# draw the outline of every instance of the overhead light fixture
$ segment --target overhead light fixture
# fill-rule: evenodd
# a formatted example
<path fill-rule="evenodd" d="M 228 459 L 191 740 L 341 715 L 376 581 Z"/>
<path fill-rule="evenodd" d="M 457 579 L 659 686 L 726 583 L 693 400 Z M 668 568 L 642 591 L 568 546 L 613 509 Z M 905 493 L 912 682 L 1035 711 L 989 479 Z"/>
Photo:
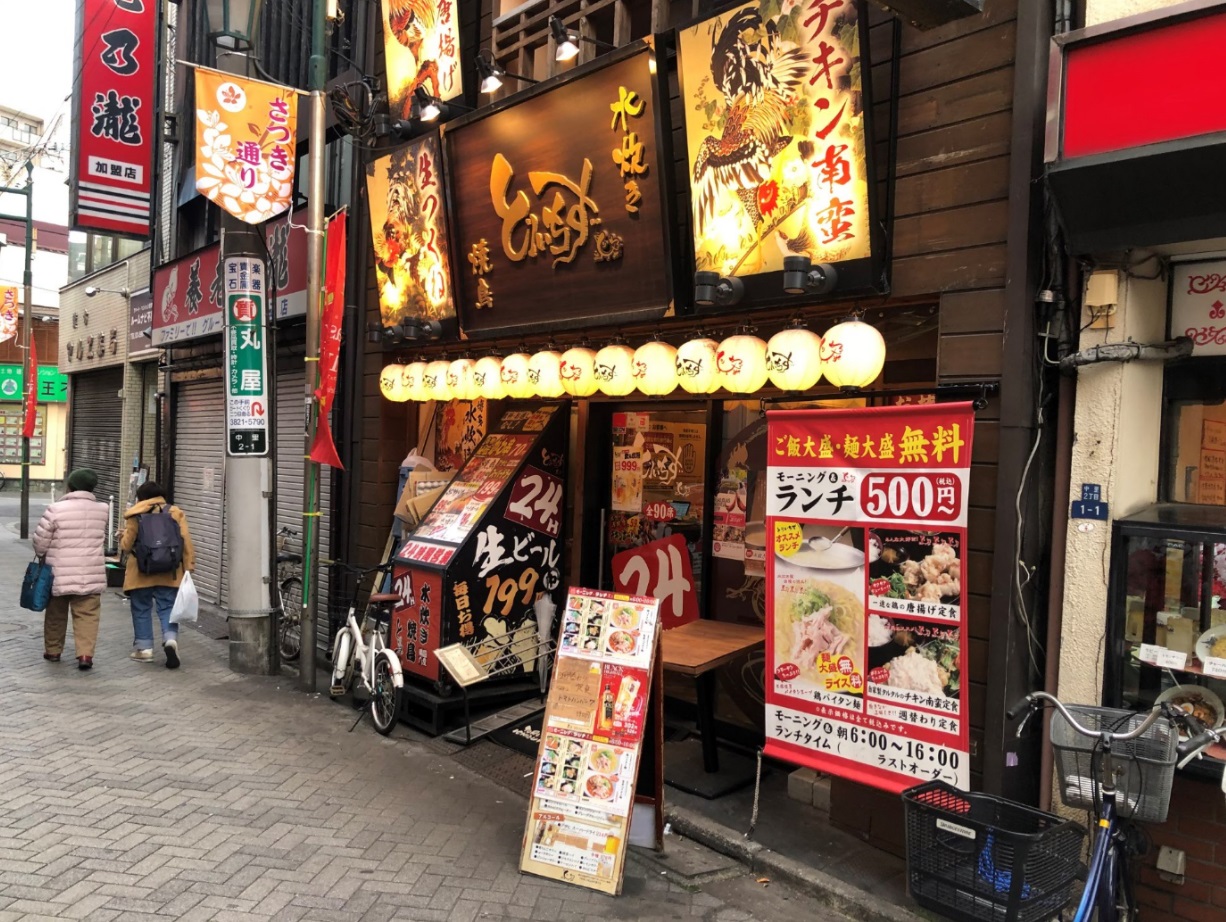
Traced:
<path fill-rule="evenodd" d="M 808 255 L 788 256 L 784 260 L 784 278 L 783 283 L 784 291 L 789 294 L 799 294 L 822 295 L 830 293 L 837 284 L 838 273 L 834 266 L 829 264 L 820 264 L 814 267 Z"/>
<path fill-rule="evenodd" d="M 441 114 L 441 101 L 429 93 L 424 86 L 420 86 L 415 89 L 414 95 L 419 107 L 420 119 L 424 122 L 432 122 L 438 120 Z"/>
<path fill-rule="evenodd" d="M 696 305 L 729 307 L 738 303 L 744 295 L 744 284 L 738 277 L 720 277 L 719 273 L 712 271 L 697 271 L 694 276 L 695 286 L 694 300 Z"/>
<path fill-rule="evenodd" d="M 100 293 L 106 293 L 117 294 L 126 298 L 130 297 L 131 293 L 130 289 L 126 287 L 119 289 L 107 289 L 93 286 L 89 286 L 84 289 L 85 296 L 91 298 Z"/>
<path fill-rule="evenodd" d="M 549 21 L 551 33 L 556 45 L 555 60 L 559 62 L 564 62 L 572 60 L 578 56 L 580 52 L 579 42 L 585 41 L 607 50 L 614 50 L 616 46 L 590 36 L 585 36 L 574 30 L 568 29 L 557 15 L 551 15 Z"/>
<path fill-rule="evenodd" d="M 493 63 L 483 51 L 476 59 L 476 66 L 480 83 L 480 92 L 484 94 L 491 94 L 501 88 L 504 77 L 535 85 L 540 81 L 524 76 L 510 73 Z"/>

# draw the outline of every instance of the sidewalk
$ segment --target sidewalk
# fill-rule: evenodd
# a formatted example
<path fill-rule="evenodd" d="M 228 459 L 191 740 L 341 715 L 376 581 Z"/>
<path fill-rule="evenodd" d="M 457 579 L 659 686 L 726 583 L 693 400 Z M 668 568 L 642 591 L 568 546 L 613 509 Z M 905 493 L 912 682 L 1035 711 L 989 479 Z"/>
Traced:
<path fill-rule="evenodd" d="M 760 883 L 749 870 L 695 844 L 670 837 L 663 861 L 636 855 L 628 862 L 623 897 L 615 898 L 517 873 L 526 803 L 400 727 L 385 741 L 366 724 L 348 733 L 356 713 L 323 697 L 299 694 L 287 678 L 251 678 L 229 673 L 226 645 L 189 628 L 181 637 L 181 670 L 128 660 L 132 634 L 125 600 L 113 592 L 104 596 L 102 629 L 93 672 L 76 670 L 70 638 L 63 663 L 42 661 L 41 616 L 18 608 L 13 588 L 0 603 L 0 651 L 9 683 L 0 706 L 0 922 L 11 919 L 359 920 L 648 919 L 700 918 L 722 922 L 787 919 L 840 922 L 840 915 L 776 882 Z M 0 527 L 0 581 L 16 588 L 29 556 L 28 546 Z"/>

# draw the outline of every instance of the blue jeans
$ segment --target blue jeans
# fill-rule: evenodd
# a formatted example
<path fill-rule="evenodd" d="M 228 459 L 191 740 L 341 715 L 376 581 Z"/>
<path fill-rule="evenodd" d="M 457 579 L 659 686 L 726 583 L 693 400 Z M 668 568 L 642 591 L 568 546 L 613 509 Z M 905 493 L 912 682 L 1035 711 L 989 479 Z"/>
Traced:
<path fill-rule="evenodd" d="M 136 648 L 143 650 L 153 648 L 153 636 L 152 613 L 155 606 L 160 623 L 163 640 L 163 644 L 177 638 L 178 626 L 169 621 L 177 594 L 176 587 L 157 586 L 130 590 L 128 595 L 133 623 Z"/>

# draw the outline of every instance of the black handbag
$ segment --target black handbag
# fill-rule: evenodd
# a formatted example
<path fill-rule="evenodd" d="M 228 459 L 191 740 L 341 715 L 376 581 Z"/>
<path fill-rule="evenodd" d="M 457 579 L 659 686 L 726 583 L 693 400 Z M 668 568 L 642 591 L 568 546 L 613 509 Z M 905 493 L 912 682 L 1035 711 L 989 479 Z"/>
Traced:
<path fill-rule="evenodd" d="M 46 609 L 52 594 L 53 580 L 52 567 L 42 558 L 37 558 L 29 563 L 23 580 L 20 598 L 20 604 L 23 608 L 40 613 Z"/>

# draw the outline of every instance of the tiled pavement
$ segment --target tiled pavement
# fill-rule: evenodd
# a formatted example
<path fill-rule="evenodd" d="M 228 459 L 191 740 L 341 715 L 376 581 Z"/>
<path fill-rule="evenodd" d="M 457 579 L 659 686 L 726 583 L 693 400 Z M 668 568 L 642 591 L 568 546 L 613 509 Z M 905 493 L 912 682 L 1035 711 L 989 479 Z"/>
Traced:
<path fill-rule="evenodd" d="M 303 695 L 284 679 L 241 677 L 228 672 L 226 645 L 189 629 L 180 640 L 184 666 L 175 673 L 161 667 L 128 661 L 132 628 L 125 601 L 113 593 L 105 595 L 96 669 L 84 674 L 75 668 L 70 640 L 64 662 L 50 665 L 41 659 L 41 616 L 18 608 L 17 589 L 29 552 L 10 527 L 0 527 L 0 598 L 0 661 L 5 681 L 0 697 L 0 922 L 11 919 L 358 920 L 595 919 L 830 920 L 830 912 L 776 884 L 765 885 L 739 869 L 717 882 L 683 888 L 643 861 L 628 862 L 624 894 L 616 899 L 516 872 L 525 803 L 399 729 L 386 741 L 365 724 L 349 734 L 353 712 L 324 698 Z"/>

